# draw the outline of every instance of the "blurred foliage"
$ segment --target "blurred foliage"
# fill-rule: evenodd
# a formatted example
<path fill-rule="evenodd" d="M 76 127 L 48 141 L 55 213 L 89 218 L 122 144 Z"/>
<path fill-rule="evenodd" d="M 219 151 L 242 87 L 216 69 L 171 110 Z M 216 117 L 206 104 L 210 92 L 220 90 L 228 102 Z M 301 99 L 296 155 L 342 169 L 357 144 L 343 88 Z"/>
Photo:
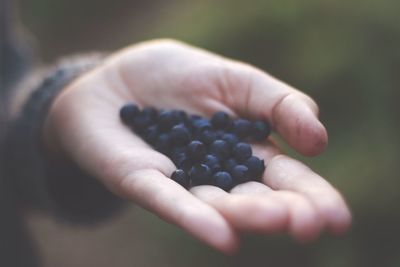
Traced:
<path fill-rule="evenodd" d="M 321 108 L 321 118 L 330 132 L 330 147 L 321 157 L 306 159 L 290 151 L 295 157 L 300 157 L 342 191 L 354 212 L 354 226 L 349 234 L 339 239 L 326 236 L 314 244 L 305 246 L 295 244 L 283 237 L 271 238 L 248 237 L 241 253 L 230 260 L 209 250 L 150 216 L 150 229 L 158 228 L 174 234 L 167 235 L 170 243 L 177 242 L 173 247 L 167 245 L 165 252 L 176 266 L 400 266 L 400 247 L 397 242 L 399 235 L 400 209 L 395 206 L 400 203 L 398 163 L 399 159 L 400 115 L 400 74 L 400 2 L 395 0 L 367 1 L 356 0 L 346 1 L 325 0 L 287 1 L 194 0 L 190 1 L 58 0 L 23 0 L 21 6 L 23 19 L 39 40 L 43 57 L 48 60 L 71 53 L 97 49 L 114 49 L 143 40 L 162 37 L 171 37 L 197 45 L 224 55 L 249 62 L 301 89 L 315 98 Z M 149 237 L 157 242 L 157 235 L 152 236 L 149 229 Z M 181 257 L 178 262 L 173 261 L 174 255 Z"/>

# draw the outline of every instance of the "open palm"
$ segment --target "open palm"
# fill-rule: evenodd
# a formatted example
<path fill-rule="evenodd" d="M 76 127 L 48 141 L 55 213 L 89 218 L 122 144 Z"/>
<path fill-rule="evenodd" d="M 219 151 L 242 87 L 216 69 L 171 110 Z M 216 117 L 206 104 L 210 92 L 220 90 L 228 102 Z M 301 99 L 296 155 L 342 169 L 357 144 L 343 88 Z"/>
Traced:
<path fill-rule="evenodd" d="M 56 153 L 62 153 L 75 161 L 83 168 L 97 178 L 113 192 L 148 209 L 167 221 L 177 225 L 197 238 L 222 251 L 229 252 L 234 251 L 238 244 L 238 233 L 245 232 L 271 233 L 287 231 L 299 240 L 314 239 L 324 227 L 334 233 L 344 232 L 350 224 L 350 214 L 342 197 L 328 182 L 301 163 L 282 154 L 272 140 L 253 146 L 254 154 L 265 160 L 267 167 L 261 182 L 250 182 L 236 186 L 228 193 L 214 186 L 197 186 L 188 191 L 167 177 L 177 168 L 169 158 L 153 149 L 121 123 L 118 114 L 119 108 L 127 102 L 134 102 L 142 106 L 152 106 L 158 108 L 180 108 L 192 113 L 208 116 L 214 112 L 222 110 L 232 115 L 267 119 L 288 144 L 304 155 L 317 155 L 323 150 L 327 142 L 327 133 L 317 118 L 318 107 L 309 97 L 259 70 L 243 63 L 224 58 L 184 44 L 168 40 L 159 40 L 140 44 L 125 49 L 108 57 L 102 65 L 79 78 L 58 96 L 51 109 L 45 125 L 45 135 L 49 148 Z"/>

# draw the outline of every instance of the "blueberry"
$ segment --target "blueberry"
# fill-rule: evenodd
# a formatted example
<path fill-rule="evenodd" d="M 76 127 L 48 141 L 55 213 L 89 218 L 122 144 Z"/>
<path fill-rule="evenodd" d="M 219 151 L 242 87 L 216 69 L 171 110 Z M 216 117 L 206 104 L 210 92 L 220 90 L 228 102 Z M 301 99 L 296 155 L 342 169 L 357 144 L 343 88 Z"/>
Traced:
<path fill-rule="evenodd" d="M 187 146 L 177 146 L 173 147 L 172 152 L 171 150 L 171 155 L 182 153 L 187 153 Z"/>
<path fill-rule="evenodd" d="M 264 160 L 260 160 L 258 157 L 252 156 L 245 161 L 244 160 L 243 166 L 244 164 L 247 168 L 248 167 L 249 172 L 253 177 L 257 179 L 261 178 L 262 175 L 265 169 L 265 165 Z"/>
<path fill-rule="evenodd" d="M 192 140 L 194 141 L 190 142 L 187 148 L 187 151 L 189 158 L 195 162 L 199 162 L 203 160 L 203 159 L 206 154 L 206 148 L 204 144 L 201 141 L 197 140 Z"/>
<path fill-rule="evenodd" d="M 223 169 L 228 172 L 229 172 L 237 165 L 238 165 L 237 161 L 233 158 L 231 158 L 227 160 L 223 163 Z"/>
<path fill-rule="evenodd" d="M 220 162 L 216 156 L 209 154 L 205 156 L 203 163 L 210 167 L 211 171 L 214 173 L 221 170 L 222 169 L 220 163 Z"/>
<path fill-rule="evenodd" d="M 227 133 L 223 130 L 219 130 L 215 131 L 215 132 L 217 140 L 218 139 L 222 139 L 222 137 Z"/>
<path fill-rule="evenodd" d="M 176 113 L 173 111 L 167 110 L 169 111 L 163 111 L 159 113 L 158 120 L 159 127 L 165 131 L 170 130 L 178 121 L 178 119 Z"/>
<path fill-rule="evenodd" d="M 217 138 L 216 133 L 211 130 L 203 130 L 198 136 L 201 141 L 206 144 L 210 144 L 216 140 Z"/>
<path fill-rule="evenodd" d="M 187 123 L 189 122 L 189 118 L 186 112 L 182 110 L 175 110 L 174 113 L 174 115 L 178 123 L 188 124 Z"/>
<path fill-rule="evenodd" d="M 157 125 L 152 125 L 148 127 L 142 132 L 142 135 L 145 141 L 153 145 L 156 143 L 157 139 L 159 136 L 159 130 Z"/>
<path fill-rule="evenodd" d="M 238 137 L 234 134 L 230 133 L 226 133 L 222 135 L 221 139 L 227 142 L 232 148 L 240 141 Z"/>
<path fill-rule="evenodd" d="M 213 184 L 226 191 L 229 191 L 234 185 L 233 179 L 231 175 L 227 172 L 221 171 L 216 173 L 215 173 L 212 178 L 213 180 Z"/>
<path fill-rule="evenodd" d="M 175 143 L 174 144 L 178 145 L 182 145 L 186 144 L 190 141 L 191 135 L 188 129 L 183 124 L 180 124 L 176 125 L 172 128 L 170 133 L 171 141 Z"/>
<path fill-rule="evenodd" d="M 143 134 L 143 133 L 147 127 L 149 127 L 152 123 L 152 122 L 148 117 L 144 116 L 141 116 L 140 114 L 134 118 L 133 125 L 134 131 L 139 134 Z"/>
<path fill-rule="evenodd" d="M 157 116 L 157 110 L 151 107 L 146 107 L 135 117 L 133 123 L 135 131 L 139 132 L 139 133 L 144 131 L 146 127 L 150 126 L 150 125 L 154 124 Z"/>
<path fill-rule="evenodd" d="M 181 153 L 174 154 L 171 158 L 174 163 L 177 167 L 186 171 L 190 170 L 193 164 L 192 163 L 185 153 L 181 152 Z"/>
<path fill-rule="evenodd" d="M 182 186 L 186 188 L 189 186 L 189 178 L 185 171 L 181 169 L 177 169 L 172 173 L 171 178 L 173 180 Z"/>
<path fill-rule="evenodd" d="M 174 151 L 174 149 L 172 149 L 172 153 L 170 150 L 170 154 L 169 152 L 168 156 L 177 166 L 177 162 L 180 161 L 181 158 L 186 160 L 187 156 L 185 152 Z"/>
<path fill-rule="evenodd" d="M 267 121 L 261 120 L 253 122 L 241 118 L 232 120 L 226 112 L 215 112 L 209 120 L 197 115 L 189 115 L 183 110 L 163 110 L 159 111 L 152 107 L 147 107 L 141 110 L 133 102 L 125 105 L 120 109 L 119 116 L 124 123 L 130 126 L 147 142 L 160 152 L 168 156 L 174 163 L 178 169 L 172 173 L 171 178 L 178 183 L 187 188 L 190 184 L 194 185 L 213 184 L 228 191 L 236 184 L 246 182 L 254 178 L 259 180 L 265 169 L 264 161 L 252 155 L 251 145 L 242 141 L 248 138 L 259 141 L 264 140 L 271 133 L 271 128 Z"/>
<path fill-rule="evenodd" d="M 216 140 L 210 145 L 209 150 L 210 153 L 218 157 L 220 160 L 228 158 L 230 156 L 231 150 L 229 145 L 226 141 L 222 140 Z"/>
<path fill-rule="evenodd" d="M 252 128 L 252 124 L 249 120 L 243 119 L 237 119 L 233 121 L 233 131 L 239 138 L 243 139 L 247 137 L 251 134 Z"/>
<path fill-rule="evenodd" d="M 133 125 L 133 121 L 136 116 L 140 113 L 140 110 L 137 105 L 133 104 L 134 103 L 130 103 L 125 105 L 120 109 L 120 110 L 119 114 L 121 119 L 125 124 L 129 125 Z"/>
<path fill-rule="evenodd" d="M 156 150 L 164 154 L 168 154 L 170 150 L 171 146 L 170 137 L 167 133 L 163 133 L 161 134 L 160 134 L 156 142 L 155 147 Z"/>
<path fill-rule="evenodd" d="M 208 165 L 209 167 L 213 167 L 212 166 L 220 164 L 220 162 L 218 158 L 215 155 L 209 154 L 205 156 L 204 160 L 204 164 Z"/>
<path fill-rule="evenodd" d="M 251 136 L 257 141 L 262 141 L 266 139 L 270 134 L 271 132 L 271 128 L 267 121 L 259 120 L 257 121 L 255 121 L 252 126 L 252 131 Z"/>
<path fill-rule="evenodd" d="M 212 127 L 211 122 L 210 124 L 209 120 L 202 118 L 203 119 L 198 119 L 192 122 L 192 125 L 194 132 L 199 133 L 206 130 L 210 130 Z"/>
<path fill-rule="evenodd" d="M 223 129 L 227 127 L 229 125 L 230 121 L 229 115 L 226 113 L 221 111 L 213 114 L 211 118 L 211 122 L 214 127 L 218 129 Z"/>
<path fill-rule="evenodd" d="M 233 155 L 236 160 L 240 162 L 242 162 L 246 160 L 252 156 L 252 151 L 251 146 L 247 143 L 239 142 L 241 143 L 236 144 L 236 145 L 233 150 Z"/>
<path fill-rule="evenodd" d="M 155 121 L 158 115 L 158 110 L 156 108 L 152 107 L 146 107 L 142 110 L 141 114 L 142 114 L 148 117 L 155 123 Z"/>
<path fill-rule="evenodd" d="M 233 168 L 232 169 L 230 172 L 235 182 L 239 183 L 243 183 L 249 181 L 250 181 L 250 174 L 247 167 L 243 165 L 238 165 Z"/>
<path fill-rule="evenodd" d="M 223 171 L 223 167 L 222 169 L 221 165 L 217 165 L 213 166 L 212 170 L 211 168 L 212 174 L 215 174 L 217 172 Z"/>
<path fill-rule="evenodd" d="M 202 118 L 200 115 L 194 114 L 192 115 L 190 115 L 189 118 L 190 121 L 195 121 L 199 119 L 203 119 Z"/>
<path fill-rule="evenodd" d="M 189 174 L 189 176 L 191 180 L 193 185 L 203 185 L 210 184 L 211 182 L 211 169 L 205 164 L 196 164 L 190 169 Z"/>

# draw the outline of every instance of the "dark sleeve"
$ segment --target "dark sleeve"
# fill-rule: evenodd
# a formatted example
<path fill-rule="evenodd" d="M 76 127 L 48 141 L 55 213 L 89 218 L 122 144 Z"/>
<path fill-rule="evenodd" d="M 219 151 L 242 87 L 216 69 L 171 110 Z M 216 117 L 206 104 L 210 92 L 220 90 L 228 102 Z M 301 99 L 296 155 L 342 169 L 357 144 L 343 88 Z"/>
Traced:
<path fill-rule="evenodd" d="M 1 97 L 0 102 L 4 105 L 3 101 L 2 101 L 9 92 L 12 87 L 31 69 L 37 60 L 32 52 L 32 47 L 31 40 L 25 30 L 21 26 L 17 18 L 18 10 L 16 10 L 14 1 L 10 0 L 0 0 L 0 95 Z"/>
<path fill-rule="evenodd" d="M 52 101 L 62 89 L 81 74 L 99 64 L 101 57 L 96 56 L 81 57 L 62 63 L 49 73 L 36 88 L 24 105 L 22 110 L 17 118 L 8 122 L 8 130 L 5 143 L 7 180 L 19 197 L 19 203 L 23 208 L 31 207 L 52 213 L 58 218 L 71 222 L 87 222 L 92 223 L 104 218 L 109 217 L 121 208 L 123 201 L 108 191 L 102 184 L 79 168 L 73 161 L 65 162 L 58 162 L 46 157 L 42 150 L 41 129 L 48 110 Z"/>

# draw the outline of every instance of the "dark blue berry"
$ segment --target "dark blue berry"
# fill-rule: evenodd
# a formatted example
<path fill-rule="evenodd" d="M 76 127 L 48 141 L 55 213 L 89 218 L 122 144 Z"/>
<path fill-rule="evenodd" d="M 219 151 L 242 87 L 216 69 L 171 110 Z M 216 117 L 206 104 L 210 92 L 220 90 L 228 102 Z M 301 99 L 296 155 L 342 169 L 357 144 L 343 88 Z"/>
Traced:
<path fill-rule="evenodd" d="M 209 150 L 210 153 L 216 156 L 221 160 L 225 159 L 229 157 L 231 153 L 231 149 L 229 145 L 226 141 L 222 140 L 216 140 L 210 145 Z"/>
<path fill-rule="evenodd" d="M 192 115 L 190 115 L 189 118 L 190 121 L 195 121 L 199 119 L 203 119 L 202 118 L 200 115 L 194 114 Z"/>
<path fill-rule="evenodd" d="M 142 134 L 148 126 L 149 127 L 152 123 L 152 122 L 148 117 L 139 115 L 135 117 L 133 123 L 133 127 L 136 133 Z"/>
<path fill-rule="evenodd" d="M 156 109 L 151 107 L 146 107 L 134 118 L 133 123 L 135 131 L 139 132 L 139 133 L 144 131 L 146 127 L 147 127 L 155 123 L 156 118 L 158 113 Z"/>
<path fill-rule="evenodd" d="M 175 116 L 178 123 L 180 123 L 187 124 L 189 122 L 189 118 L 186 112 L 182 110 L 175 110 L 174 112 L 174 116 Z"/>
<path fill-rule="evenodd" d="M 198 119 L 192 122 L 192 124 L 193 130 L 197 133 L 201 133 L 202 131 L 209 130 L 212 128 L 211 123 L 206 119 Z"/>
<path fill-rule="evenodd" d="M 171 143 L 169 134 L 165 133 L 161 133 L 163 134 L 160 134 L 156 142 L 155 147 L 156 150 L 164 154 L 168 154 L 170 150 L 171 146 Z"/>
<path fill-rule="evenodd" d="M 205 164 L 196 164 L 190 169 L 189 174 L 189 176 L 192 182 L 192 185 L 203 185 L 210 184 L 211 182 L 211 177 L 212 173 L 210 168 Z"/>
<path fill-rule="evenodd" d="M 181 169 L 177 169 L 172 173 L 171 178 L 173 180 L 182 186 L 186 188 L 189 186 L 189 178 L 185 171 Z"/>
<path fill-rule="evenodd" d="M 141 114 L 146 115 L 148 117 L 155 123 L 156 119 L 158 115 L 158 110 L 156 108 L 152 107 L 146 107 L 142 110 Z"/>
<path fill-rule="evenodd" d="M 242 139 L 246 138 L 251 134 L 252 128 L 252 124 L 249 120 L 243 119 L 237 119 L 233 121 L 233 131 L 238 137 Z"/>
<path fill-rule="evenodd" d="M 230 172 L 237 164 L 238 166 L 238 163 L 235 159 L 231 158 L 224 161 L 223 165 L 223 169 L 228 172 Z"/>
<path fill-rule="evenodd" d="M 252 151 L 251 147 L 248 143 L 244 143 L 243 142 L 236 144 L 236 145 L 233 149 L 233 155 L 235 159 L 239 162 L 243 162 L 252 156 Z"/>
<path fill-rule="evenodd" d="M 140 113 L 140 110 L 137 105 L 133 104 L 134 103 L 130 103 L 125 105 L 120 109 L 120 113 L 119 114 L 121 119 L 125 124 L 129 125 L 133 125 L 134 118 Z"/>
<path fill-rule="evenodd" d="M 156 143 L 157 139 L 158 138 L 160 133 L 157 125 L 152 125 L 148 127 L 142 132 L 142 135 L 146 142 L 147 142 L 153 145 Z"/>
<path fill-rule="evenodd" d="M 267 121 L 259 120 L 253 123 L 251 136 L 257 141 L 262 141 L 266 139 L 270 134 L 271 132 L 271 128 Z"/>
<path fill-rule="evenodd" d="M 187 153 L 190 159 L 195 162 L 199 162 L 202 161 L 205 156 L 207 151 L 205 146 L 202 142 L 198 140 L 193 140 L 195 141 L 190 142 L 187 148 Z"/>
<path fill-rule="evenodd" d="M 214 127 L 218 129 L 223 129 L 227 127 L 229 125 L 230 121 L 229 115 L 226 113 L 221 111 L 213 114 L 211 118 L 211 122 Z"/>
<path fill-rule="evenodd" d="M 215 165 L 221 164 L 220 163 L 220 162 L 218 158 L 214 155 L 209 154 L 205 156 L 204 161 L 205 164 L 211 167 Z"/>
<path fill-rule="evenodd" d="M 249 181 L 250 181 L 250 174 L 247 167 L 243 165 L 238 165 L 234 167 L 230 172 L 233 178 L 236 183 L 243 183 Z"/>
<path fill-rule="evenodd" d="M 172 128 L 170 133 L 171 141 L 175 143 L 173 144 L 179 145 L 183 145 L 187 144 L 190 140 L 191 139 L 191 135 L 188 129 L 183 124 L 179 124 L 177 125 L 176 125 Z"/>
<path fill-rule="evenodd" d="M 177 146 L 173 147 L 173 148 L 171 152 L 171 156 L 175 154 L 183 153 L 187 153 L 187 146 Z"/>
<path fill-rule="evenodd" d="M 249 172 L 253 177 L 253 178 L 257 179 L 261 178 L 262 175 L 265 169 L 265 165 L 264 160 L 259 159 L 258 157 L 252 156 L 245 161 L 242 163 L 247 167 L 248 167 Z"/>
<path fill-rule="evenodd" d="M 210 167 L 210 168 L 212 171 L 214 173 L 221 170 L 222 169 L 220 163 L 219 159 L 214 155 L 209 154 L 205 156 L 203 163 Z"/>
<path fill-rule="evenodd" d="M 227 133 L 223 130 L 219 130 L 215 131 L 215 132 L 217 140 L 218 139 L 222 139 L 222 137 Z"/>
<path fill-rule="evenodd" d="M 213 174 L 217 172 L 223 171 L 223 167 L 222 169 L 221 165 L 216 165 L 214 166 L 213 166 L 212 170 L 211 168 L 212 174 Z"/>
<path fill-rule="evenodd" d="M 264 161 L 252 155 L 251 145 L 240 141 L 248 138 L 252 138 L 258 141 L 264 140 L 270 133 L 271 129 L 268 122 L 260 120 L 255 122 L 251 122 L 245 119 L 232 120 L 225 112 L 216 112 L 210 120 L 197 115 L 188 116 L 186 112 L 181 110 L 165 110 L 159 111 L 151 107 L 147 107 L 141 110 L 134 104 L 129 103 L 120 109 L 121 120 L 126 124 L 133 127 L 136 133 L 160 152 L 168 156 L 178 168 L 171 176 L 173 180 L 187 188 L 190 184 L 195 185 L 212 184 L 228 191 L 236 184 L 246 182 L 252 179 L 260 179 L 265 169 Z"/>
<path fill-rule="evenodd" d="M 182 153 L 175 154 L 172 156 L 171 157 L 172 160 L 177 167 L 186 171 L 190 170 L 193 164 L 192 163 L 185 153 L 182 152 Z"/>
<path fill-rule="evenodd" d="M 205 130 L 200 133 L 199 133 L 198 137 L 202 142 L 206 144 L 210 144 L 216 140 L 217 138 L 216 133 L 211 130 Z"/>
<path fill-rule="evenodd" d="M 234 134 L 230 133 L 226 133 L 222 135 L 221 139 L 227 142 L 232 148 L 240 141 L 238 137 Z"/>
<path fill-rule="evenodd" d="M 227 172 L 222 171 L 215 173 L 212 178 L 214 185 L 226 191 L 228 191 L 234 186 L 234 182 L 232 176 Z"/>
<path fill-rule="evenodd" d="M 178 119 L 177 115 L 174 111 L 168 110 L 167 111 L 163 111 L 159 113 L 158 117 L 158 121 L 159 127 L 165 131 L 170 130 L 177 122 L 178 124 Z"/>

